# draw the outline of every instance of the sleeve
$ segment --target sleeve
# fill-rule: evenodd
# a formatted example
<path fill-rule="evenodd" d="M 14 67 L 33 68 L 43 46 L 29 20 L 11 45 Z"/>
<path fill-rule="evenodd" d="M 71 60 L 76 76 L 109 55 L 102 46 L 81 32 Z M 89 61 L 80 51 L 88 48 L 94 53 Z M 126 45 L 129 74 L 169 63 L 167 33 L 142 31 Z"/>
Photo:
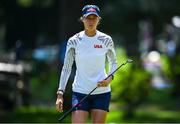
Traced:
<path fill-rule="evenodd" d="M 70 75 L 71 74 L 72 66 L 74 61 L 75 55 L 75 49 L 73 45 L 73 44 L 74 43 L 69 40 L 67 44 L 65 56 L 64 60 L 64 64 L 62 68 L 61 74 L 59 82 L 59 86 L 58 90 L 66 91 L 65 90 L 66 86 Z"/>
<path fill-rule="evenodd" d="M 109 64 L 109 71 L 108 75 L 109 75 L 114 71 L 116 70 L 117 66 L 117 60 L 115 51 L 114 46 L 114 44 L 111 38 L 110 37 L 108 44 L 108 49 L 107 56 Z"/>

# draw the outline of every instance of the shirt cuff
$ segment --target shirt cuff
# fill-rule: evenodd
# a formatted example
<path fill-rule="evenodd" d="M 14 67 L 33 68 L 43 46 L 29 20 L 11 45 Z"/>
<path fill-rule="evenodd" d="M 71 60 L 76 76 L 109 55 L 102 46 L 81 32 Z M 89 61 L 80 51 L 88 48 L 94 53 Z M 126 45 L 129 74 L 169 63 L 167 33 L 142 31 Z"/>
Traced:
<path fill-rule="evenodd" d="M 59 94 L 62 95 L 64 94 L 63 90 L 58 90 L 56 94 L 59 95 Z"/>

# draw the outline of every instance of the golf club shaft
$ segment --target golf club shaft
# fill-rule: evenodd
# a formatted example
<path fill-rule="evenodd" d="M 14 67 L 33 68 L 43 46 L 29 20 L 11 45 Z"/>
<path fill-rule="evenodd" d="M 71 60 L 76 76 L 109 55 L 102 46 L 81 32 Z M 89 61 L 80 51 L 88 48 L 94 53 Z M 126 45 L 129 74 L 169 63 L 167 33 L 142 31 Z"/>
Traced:
<path fill-rule="evenodd" d="M 88 94 L 79 101 L 81 102 L 78 103 L 70 109 L 63 115 L 59 118 L 60 123 L 68 114 L 72 112 L 74 108 L 75 108 L 80 104 L 88 97 L 92 94 L 91 93 L 95 91 L 98 87 L 97 86 L 90 92 L 88 93 L 90 94 Z M 106 80 L 107 79 L 114 74 L 117 70 L 129 62 L 127 60 L 126 62 L 122 64 L 115 70 L 109 75 L 103 80 Z"/>

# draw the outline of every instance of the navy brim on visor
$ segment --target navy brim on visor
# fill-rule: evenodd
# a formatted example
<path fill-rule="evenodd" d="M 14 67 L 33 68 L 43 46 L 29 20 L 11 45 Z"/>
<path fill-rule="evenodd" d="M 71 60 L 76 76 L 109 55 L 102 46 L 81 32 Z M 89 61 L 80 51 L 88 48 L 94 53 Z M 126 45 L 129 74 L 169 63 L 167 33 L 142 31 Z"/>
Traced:
<path fill-rule="evenodd" d="M 86 17 L 90 15 L 95 15 L 99 17 L 100 17 L 97 13 L 93 12 L 85 14 L 84 13 L 83 17 Z"/>
<path fill-rule="evenodd" d="M 88 5 L 84 6 L 84 8 L 82 9 L 82 13 L 83 17 L 86 17 L 92 14 L 96 15 L 96 16 L 100 17 L 100 12 L 99 7 L 98 7 L 95 5 Z"/>

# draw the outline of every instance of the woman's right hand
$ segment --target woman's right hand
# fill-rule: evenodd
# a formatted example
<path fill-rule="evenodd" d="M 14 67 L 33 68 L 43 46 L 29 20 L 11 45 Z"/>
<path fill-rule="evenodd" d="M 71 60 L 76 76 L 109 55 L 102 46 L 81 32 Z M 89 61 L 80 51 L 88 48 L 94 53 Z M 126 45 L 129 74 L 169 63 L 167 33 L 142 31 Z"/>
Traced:
<path fill-rule="evenodd" d="M 63 97 L 60 93 L 59 95 L 58 93 L 56 103 L 56 107 L 57 111 L 62 112 L 63 112 Z"/>

